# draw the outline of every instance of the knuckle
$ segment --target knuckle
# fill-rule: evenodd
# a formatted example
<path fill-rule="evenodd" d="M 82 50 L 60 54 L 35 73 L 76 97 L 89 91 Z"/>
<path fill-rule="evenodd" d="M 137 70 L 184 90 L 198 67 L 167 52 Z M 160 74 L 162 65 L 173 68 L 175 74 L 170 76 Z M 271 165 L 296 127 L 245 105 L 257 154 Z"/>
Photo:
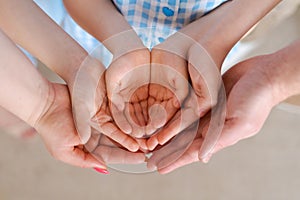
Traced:
<path fill-rule="evenodd" d="M 249 120 L 244 120 L 243 123 L 243 127 L 245 131 L 244 136 L 246 137 L 244 138 L 249 137 L 250 137 L 254 135 L 258 132 L 259 132 L 260 128 L 260 127 L 255 121 Z"/>

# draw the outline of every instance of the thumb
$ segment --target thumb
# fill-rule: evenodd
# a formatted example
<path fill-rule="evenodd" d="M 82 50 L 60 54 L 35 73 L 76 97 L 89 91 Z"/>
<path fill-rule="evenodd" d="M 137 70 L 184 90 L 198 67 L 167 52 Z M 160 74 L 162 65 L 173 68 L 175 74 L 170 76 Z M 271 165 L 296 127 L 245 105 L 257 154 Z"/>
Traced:
<path fill-rule="evenodd" d="M 84 144 L 88 141 L 91 136 L 91 128 L 89 124 L 90 114 L 90 113 L 87 107 L 86 103 L 82 102 L 83 103 L 76 102 L 76 106 L 73 106 L 73 116 L 75 124 L 76 129 L 82 144 Z"/>
<path fill-rule="evenodd" d="M 65 153 L 63 161 L 69 164 L 83 168 L 98 168 L 106 170 L 107 168 L 104 162 L 100 159 L 95 157 L 91 154 L 78 147 L 73 147 L 73 149 L 71 149 Z"/>

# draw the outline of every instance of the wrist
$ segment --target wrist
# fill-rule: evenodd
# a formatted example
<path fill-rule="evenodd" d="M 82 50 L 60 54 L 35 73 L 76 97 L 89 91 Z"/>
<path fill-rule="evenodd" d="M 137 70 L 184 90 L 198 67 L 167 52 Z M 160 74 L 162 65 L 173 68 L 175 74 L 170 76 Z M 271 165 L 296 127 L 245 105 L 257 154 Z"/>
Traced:
<path fill-rule="evenodd" d="M 172 53 L 186 60 L 187 60 L 188 55 L 188 51 L 189 49 L 196 41 L 191 37 L 190 36 L 180 32 L 176 32 L 176 33 L 167 38 L 165 41 L 155 46 L 152 50 L 153 51 L 166 51 L 170 53 Z"/>
<path fill-rule="evenodd" d="M 291 57 L 292 52 L 288 51 L 288 49 L 284 49 L 277 52 L 270 55 L 269 54 L 270 65 L 267 70 L 270 78 L 270 81 L 275 85 L 276 89 L 275 88 L 275 93 L 278 99 L 278 102 L 280 102 L 291 96 L 295 95 L 300 93 L 300 71 L 299 64 L 296 63 L 298 62 L 293 62 L 292 55 Z"/>
<path fill-rule="evenodd" d="M 109 50 L 113 55 L 114 58 L 119 57 L 125 54 L 135 50 L 144 49 L 146 48 L 141 40 L 133 29 L 129 29 L 131 30 L 127 30 L 114 35 L 104 41 L 103 42 L 104 46 L 109 49 Z"/>
<path fill-rule="evenodd" d="M 32 110 L 30 115 L 29 116 L 25 121 L 30 125 L 35 128 L 36 128 L 37 125 L 39 121 L 42 117 L 49 109 L 53 103 L 55 98 L 55 90 L 54 92 L 53 84 L 47 81 L 41 88 L 40 86 L 38 91 L 35 91 L 35 94 L 33 102 L 35 102 L 35 104 L 32 104 L 31 110 Z"/>

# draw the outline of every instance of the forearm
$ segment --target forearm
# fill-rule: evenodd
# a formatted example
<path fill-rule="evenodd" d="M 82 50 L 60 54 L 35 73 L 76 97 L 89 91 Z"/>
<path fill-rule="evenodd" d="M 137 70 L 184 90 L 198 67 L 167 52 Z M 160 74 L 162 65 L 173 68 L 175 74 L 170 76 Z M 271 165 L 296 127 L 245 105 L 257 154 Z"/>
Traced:
<path fill-rule="evenodd" d="M 135 32 L 122 15 L 113 4 L 111 0 L 90 0 L 88 3 L 84 1 L 80 0 L 64 0 L 64 3 L 70 14 L 78 24 L 82 27 L 88 32 L 104 44 L 113 54 L 118 54 L 121 48 L 131 49 L 135 48 L 139 48 L 143 46 L 142 42 Z M 121 36 L 117 34 L 122 33 Z"/>
<path fill-rule="evenodd" d="M 33 126 L 40 116 L 40 115 L 50 102 L 50 98 L 47 98 L 52 95 L 51 88 L 49 82 L 42 77 L 31 63 L 21 51 L 17 47 L 0 29 L 0 50 L 1 54 L 0 73 L 0 106 L 6 109 L 20 118 L 29 124 Z"/>
<path fill-rule="evenodd" d="M 278 51 L 272 54 L 268 55 L 270 62 L 269 66 L 266 67 L 266 73 L 269 77 L 270 80 L 274 86 L 274 93 L 279 102 L 284 100 L 289 97 L 300 93 L 300 56 L 299 58 L 300 52 L 300 40 L 297 40 L 285 48 Z"/>
<path fill-rule="evenodd" d="M 77 71 L 81 63 L 87 54 L 82 47 L 78 44 L 41 10 L 33 1 L 27 0 L 22 1 L 16 0 L 0 0 L 0 26 L 5 33 L 15 42 L 27 50 L 64 79 L 68 84 L 73 82 L 74 75 Z"/>
<path fill-rule="evenodd" d="M 264 16 L 278 4 L 282 0 L 264 0 L 266 1 L 254 0 L 251 1 L 247 0 L 234 0 L 226 3 L 209 14 L 205 16 L 185 27 L 181 31 L 200 43 L 211 55 L 219 67 L 223 61 L 223 60 L 235 43 L 239 41 L 244 34 Z"/>

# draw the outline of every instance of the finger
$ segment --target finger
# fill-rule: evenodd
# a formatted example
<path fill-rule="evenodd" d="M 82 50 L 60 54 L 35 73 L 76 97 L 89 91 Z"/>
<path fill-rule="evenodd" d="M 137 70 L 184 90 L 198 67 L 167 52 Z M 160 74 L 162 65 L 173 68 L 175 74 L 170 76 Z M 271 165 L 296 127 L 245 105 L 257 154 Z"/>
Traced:
<path fill-rule="evenodd" d="M 136 142 L 139 144 L 140 150 L 144 152 L 148 151 L 148 148 L 146 142 L 147 142 L 146 139 L 142 138 L 139 139 L 135 138 Z"/>
<path fill-rule="evenodd" d="M 167 114 L 163 106 L 159 104 L 155 104 L 149 108 L 149 114 L 150 122 L 156 130 L 161 127 L 166 123 L 167 119 Z M 150 134 L 152 134 L 151 132 Z"/>
<path fill-rule="evenodd" d="M 73 85 L 70 89 L 71 98 L 72 106 L 72 111 L 77 131 L 80 137 L 82 143 L 86 143 L 89 139 L 91 135 L 91 129 L 89 125 L 89 119 L 91 118 L 91 114 L 95 113 L 94 107 L 95 103 L 95 90 L 96 92 L 96 97 L 98 105 L 102 105 L 102 100 L 105 92 L 104 81 L 104 75 L 105 69 L 101 62 L 96 59 L 89 57 L 87 57 L 82 63 L 76 74 L 76 78 Z"/>
<path fill-rule="evenodd" d="M 130 115 L 126 115 L 125 113 L 125 115 L 129 123 L 131 123 L 131 126 L 140 126 L 140 118 L 139 120 L 136 114 L 135 107 L 132 103 L 129 103 L 127 104 L 128 106 L 129 107 L 124 109 L 127 110 L 129 114 Z"/>
<path fill-rule="evenodd" d="M 145 134 L 145 127 L 140 125 L 139 124 L 137 116 L 136 118 L 136 113 L 134 109 L 135 109 L 133 105 L 130 102 L 125 108 L 125 116 L 129 123 L 131 124 L 132 128 L 132 132 L 130 134 L 132 137 L 139 138 L 143 137 Z"/>
<path fill-rule="evenodd" d="M 136 103 L 132 106 L 134 107 L 135 115 L 138 121 L 138 125 L 142 126 L 142 127 L 146 126 L 146 122 L 147 123 L 144 117 L 143 113 L 143 109 L 140 103 Z"/>
<path fill-rule="evenodd" d="M 116 107 L 113 103 L 109 104 L 111 105 L 111 112 L 115 122 L 120 129 L 125 133 L 128 134 L 132 133 L 132 128 L 127 119 L 124 112 L 125 109 L 124 107 L 124 110 L 120 110 L 117 108 Z"/>
<path fill-rule="evenodd" d="M 151 136 L 149 139 L 148 139 L 146 143 L 147 147 L 148 150 L 153 151 L 157 146 L 158 144 L 159 146 L 159 143 L 156 135 Z"/>
<path fill-rule="evenodd" d="M 183 155 L 193 142 L 194 139 L 197 133 L 198 126 L 195 124 L 181 133 L 170 141 L 170 143 L 164 146 L 160 149 L 154 152 L 148 162 L 148 167 L 149 169 L 153 169 L 157 168 L 159 169 L 164 168 L 168 166 L 172 163 L 174 162 Z M 199 151 L 198 149 L 197 152 Z"/>
<path fill-rule="evenodd" d="M 146 128 L 146 133 L 148 137 L 149 137 L 156 132 L 161 128 L 165 128 L 164 126 L 168 123 L 170 123 L 170 120 L 177 117 L 175 117 L 175 116 L 178 110 L 178 109 L 173 106 L 173 102 L 170 100 L 166 102 L 162 102 L 161 104 L 156 104 L 150 107 L 149 112 L 150 124 L 149 122 Z M 150 139 L 149 145 L 152 146 L 152 151 L 158 143 L 156 136 L 152 136 L 153 140 L 151 141 Z"/>
<path fill-rule="evenodd" d="M 189 84 L 187 79 L 182 76 L 178 75 L 179 76 L 176 80 L 174 84 L 175 92 L 175 98 L 173 100 L 173 104 L 176 108 L 180 108 L 181 105 L 188 95 L 189 89 Z"/>
<path fill-rule="evenodd" d="M 180 102 L 176 99 L 173 98 L 173 99 L 168 100 L 167 102 L 163 102 L 163 107 L 164 105 L 167 115 L 167 122 L 174 116 L 179 109 L 180 107 L 181 109 L 181 102 Z M 174 99 L 177 103 L 175 103 L 179 105 L 175 106 L 174 105 Z"/>
<path fill-rule="evenodd" d="M 147 100 L 142 100 L 140 106 L 141 104 L 143 115 L 147 126 L 147 124 L 149 119 L 148 112 L 148 104 Z"/>
<path fill-rule="evenodd" d="M 83 168 L 96 168 L 107 169 L 107 168 L 104 162 L 99 157 L 98 159 L 96 158 L 91 154 L 83 151 L 84 150 L 77 147 L 71 147 L 60 153 L 60 155 L 64 154 L 59 159 L 69 164 Z"/>
<path fill-rule="evenodd" d="M 147 144 L 148 148 L 150 151 L 154 150 L 154 148 L 161 143 L 162 145 L 166 143 L 167 142 L 178 133 L 179 133 L 181 118 L 181 113 L 178 111 L 171 121 L 162 129 L 160 130 L 148 139 Z M 160 136 L 160 141 L 159 139 Z"/>
<path fill-rule="evenodd" d="M 74 101 L 76 102 L 72 102 L 77 105 L 75 106 L 73 106 L 73 113 L 75 125 L 78 134 L 82 143 L 84 144 L 88 141 L 91 136 L 91 129 L 89 125 L 88 120 L 90 117 L 90 113 L 87 108 L 88 108 L 85 103 L 79 103 L 78 101 Z"/>
<path fill-rule="evenodd" d="M 84 146 L 85 150 L 89 152 L 93 152 L 98 145 L 99 145 L 99 141 L 102 136 L 102 134 L 96 131 L 95 130 L 96 129 L 92 129 L 94 130 L 89 140 L 85 145 L 84 143 Z"/>
<path fill-rule="evenodd" d="M 161 174 L 166 174 L 171 172 L 178 168 L 182 167 L 186 165 L 190 164 L 194 162 L 198 162 L 199 161 L 198 156 L 198 150 L 200 147 L 202 143 L 202 139 L 196 139 L 187 152 L 183 154 L 180 158 L 173 163 L 166 167 L 162 168 L 158 168 L 158 172 Z"/>
<path fill-rule="evenodd" d="M 213 96 L 210 92 L 207 86 L 207 83 L 197 71 L 194 67 L 189 65 L 189 71 L 191 75 L 190 75 L 192 82 L 193 90 L 197 96 L 200 107 L 198 108 L 202 109 L 198 112 L 202 113 L 207 110 L 209 110 L 210 107 L 214 106 L 212 100 L 212 96 Z M 215 92 L 213 91 L 216 90 L 218 90 L 218 88 L 216 88 L 213 90 L 211 90 L 214 94 Z M 204 115 L 203 113 L 202 115 Z"/>
<path fill-rule="evenodd" d="M 157 139 L 160 145 L 163 145 L 176 135 L 187 128 L 196 121 L 198 120 L 198 116 L 197 116 L 192 108 L 186 108 L 188 109 L 184 109 L 176 116 L 178 117 L 173 120 L 172 120 L 170 124 L 168 124 L 165 128 L 160 130 L 157 134 Z"/>
<path fill-rule="evenodd" d="M 94 151 L 95 155 L 96 155 L 102 158 L 106 163 L 113 164 L 138 164 L 143 163 L 145 162 L 145 158 L 144 153 L 135 153 L 129 152 L 120 148 L 105 146 L 100 146 Z"/>
<path fill-rule="evenodd" d="M 94 122 L 90 122 L 90 125 L 100 132 L 102 133 L 116 142 L 120 144 L 126 148 L 130 151 L 134 152 L 138 150 L 139 148 L 139 146 L 137 142 L 132 138 L 128 135 L 125 134 L 116 127 L 112 122 L 108 122 L 101 125 L 100 126 L 102 128 L 99 128 L 99 125 L 100 124 L 98 124 Z"/>
<path fill-rule="evenodd" d="M 236 118 L 232 118 L 232 119 L 227 120 L 224 127 L 219 139 L 213 149 L 205 156 L 200 156 L 204 154 L 203 153 L 199 153 L 199 157 L 202 161 L 206 163 L 211 159 L 212 155 L 227 147 L 231 146 L 235 144 L 239 141 L 246 138 L 250 137 L 256 134 L 259 130 L 260 129 L 253 129 L 251 125 L 249 126 L 248 127 L 246 122 Z"/>

